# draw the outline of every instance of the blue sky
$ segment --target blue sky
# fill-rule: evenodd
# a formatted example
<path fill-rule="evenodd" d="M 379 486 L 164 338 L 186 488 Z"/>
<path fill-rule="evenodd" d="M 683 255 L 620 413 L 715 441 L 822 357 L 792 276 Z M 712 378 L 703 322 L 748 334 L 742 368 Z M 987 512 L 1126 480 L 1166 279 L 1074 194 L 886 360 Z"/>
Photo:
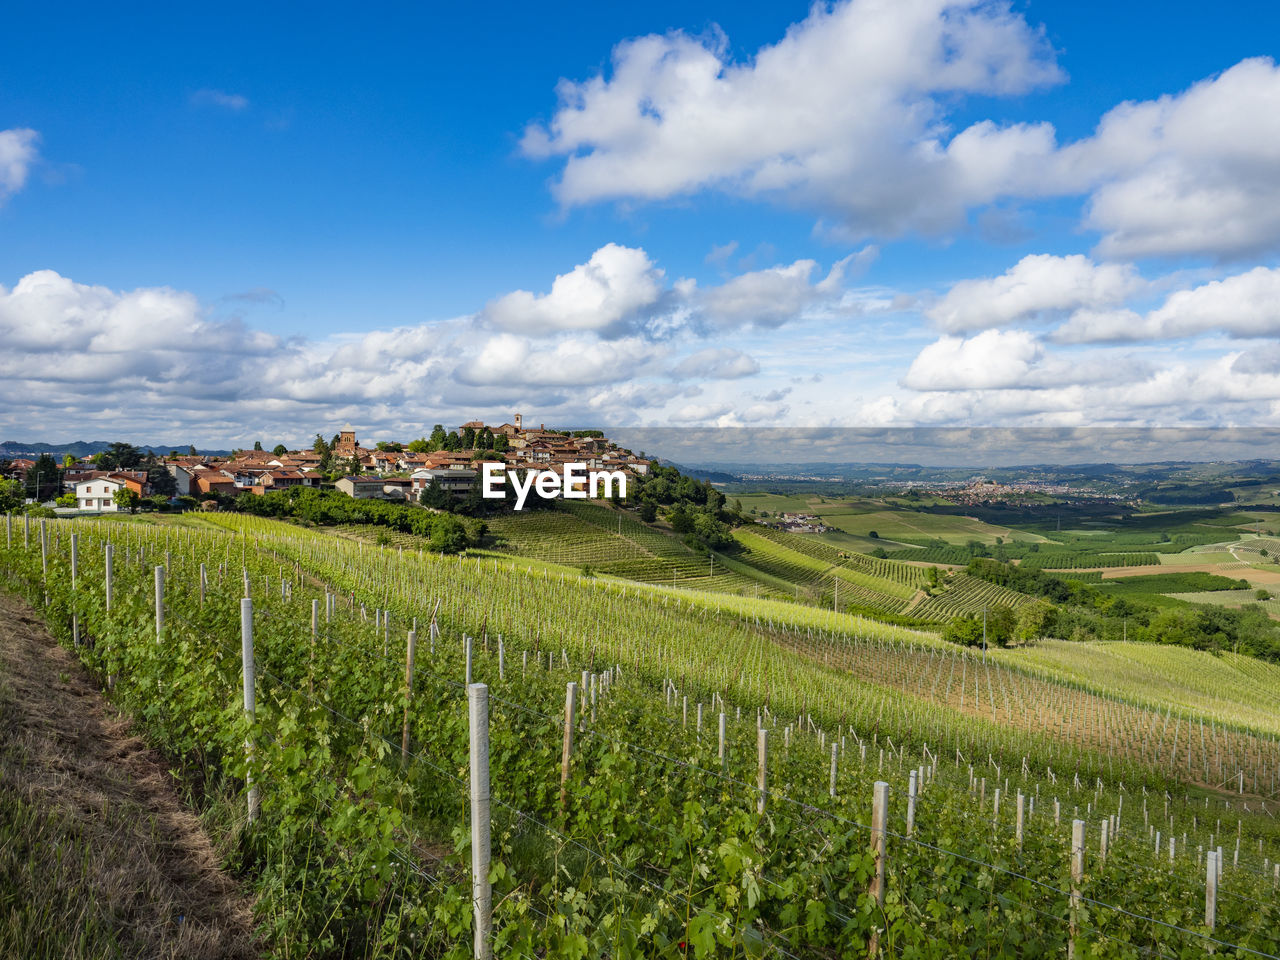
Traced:
<path fill-rule="evenodd" d="M 263 435 L 297 441 L 349 418 L 369 437 L 415 435 L 433 422 L 506 417 L 514 408 L 546 423 L 632 426 L 1179 425 L 1274 424 L 1280 419 L 1280 119 L 1280 11 L 1272 4 L 854 2 L 846 4 L 673 4 L 391 8 L 222 6 L 215 12 L 152 7 L 67 6 L 51 28 L 47 8 L 21 3 L 8 11 L 10 42 L 0 63 L 0 344 L 0 433 L 15 439 L 136 438 L 234 444 Z"/>

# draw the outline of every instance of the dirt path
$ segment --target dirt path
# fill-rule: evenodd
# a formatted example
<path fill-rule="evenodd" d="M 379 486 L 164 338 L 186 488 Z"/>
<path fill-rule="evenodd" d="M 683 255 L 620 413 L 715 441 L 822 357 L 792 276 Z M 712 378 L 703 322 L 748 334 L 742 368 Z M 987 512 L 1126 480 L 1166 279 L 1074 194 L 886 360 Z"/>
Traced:
<path fill-rule="evenodd" d="M 260 954 L 253 941 L 250 904 L 218 864 L 216 853 L 198 818 L 182 804 L 161 758 L 130 732 L 129 725 L 104 698 L 72 655 L 56 644 L 26 602 L 0 591 L 0 800 L 6 810 L 22 812 L 23 824 L 0 829 L 0 927 L 9 924 L 16 940 L 0 937 L 9 950 L 20 944 L 26 956 L 72 955 L 68 945 L 90 935 L 108 940 L 125 955 L 161 958 L 250 958 Z M 78 945 L 75 956 L 89 955 L 96 948 Z"/>

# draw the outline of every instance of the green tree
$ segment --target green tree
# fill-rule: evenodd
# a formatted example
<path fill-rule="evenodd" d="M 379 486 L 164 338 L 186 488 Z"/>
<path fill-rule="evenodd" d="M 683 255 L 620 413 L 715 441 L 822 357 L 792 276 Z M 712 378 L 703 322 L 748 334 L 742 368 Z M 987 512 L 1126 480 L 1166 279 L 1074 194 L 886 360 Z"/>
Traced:
<path fill-rule="evenodd" d="M 25 495 L 23 485 L 19 480 L 0 479 L 0 513 L 7 513 L 17 511 L 23 506 Z"/>
<path fill-rule="evenodd" d="M 76 463 L 76 459 L 72 454 L 68 453 L 63 456 L 62 465 L 63 469 L 68 469 L 74 467 Z"/>
<path fill-rule="evenodd" d="M 447 434 L 442 424 L 437 423 L 433 428 L 429 439 L 430 451 L 441 450 L 444 446 Z"/>
<path fill-rule="evenodd" d="M 319 433 L 316 433 L 312 449 L 314 453 L 318 454 L 322 457 L 332 451 L 330 446 Z"/>
<path fill-rule="evenodd" d="M 645 500 L 640 503 L 639 512 L 639 516 L 642 522 L 647 523 L 654 523 L 657 517 L 657 510 L 656 505 L 651 501 Z"/>
<path fill-rule="evenodd" d="M 1023 643 L 1030 643 L 1043 638 L 1046 634 L 1056 612 L 1054 606 L 1047 600 L 1040 598 L 1031 603 L 1025 604 L 1017 611 L 1015 633 L 1016 638 Z"/>
<path fill-rule="evenodd" d="M 419 438 L 408 443 L 408 451 L 412 453 L 425 453 L 430 452 L 431 448 L 430 441 L 425 438 Z"/>
<path fill-rule="evenodd" d="M 55 459 L 46 453 L 40 455 L 27 473 L 25 481 L 26 496 L 39 502 L 55 498 L 61 494 L 61 472 Z"/>
<path fill-rule="evenodd" d="M 467 530 L 462 520 L 450 514 L 441 514 L 436 517 L 432 527 L 430 541 L 433 549 L 443 553 L 455 553 L 466 548 L 468 544 Z"/>
<path fill-rule="evenodd" d="M 189 445 L 188 451 L 188 455 L 193 457 L 198 456 L 198 452 L 194 445 Z"/>
<path fill-rule="evenodd" d="M 419 502 L 425 507 L 438 510 L 447 510 L 451 504 L 452 499 L 450 494 L 446 491 L 438 478 L 433 477 L 430 482 L 421 492 L 419 496 Z"/>
<path fill-rule="evenodd" d="M 71 491 L 57 498 L 55 502 L 58 507 L 69 508 L 75 508 L 77 505 L 77 499 L 74 491 Z"/>
<path fill-rule="evenodd" d="M 475 449 L 476 431 L 471 427 L 466 427 L 463 431 L 461 438 L 461 449 L 470 450 Z"/>
<path fill-rule="evenodd" d="M 278 443 L 273 449 L 273 454 L 277 456 L 281 456 L 288 453 L 288 448 L 282 443 Z"/>
<path fill-rule="evenodd" d="M 126 442 L 113 442 L 107 450 L 98 455 L 98 463 L 101 468 L 109 470 L 129 470 L 136 469 L 142 461 L 142 453 L 137 447 Z"/>
<path fill-rule="evenodd" d="M 263 446 L 261 440 L 256 440 L 253 446 L 253 450 L 259 452 L 263 451 Z"/>
<path fill-rule="evenodd" d="M 496 453 L 505 453 L 509 448 L 509 439 L 506 434 L 498 434 L 494 436 L 493 449 Z"/>
<path fill-rule="evenodd" d="M 136 513 L 141 499 L 138 493 L 126 486 L 123 486 L 113 494 L 113 502 L 119 509 L 126 509 L 131 513 Z"/>

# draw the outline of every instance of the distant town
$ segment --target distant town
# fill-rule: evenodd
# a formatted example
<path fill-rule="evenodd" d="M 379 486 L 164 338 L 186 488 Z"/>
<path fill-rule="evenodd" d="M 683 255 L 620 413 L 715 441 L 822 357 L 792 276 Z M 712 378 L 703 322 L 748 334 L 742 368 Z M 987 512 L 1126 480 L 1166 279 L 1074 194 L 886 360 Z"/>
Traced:
<path fill-rule="evenodd" d="M 260 495 L 301 487 L 333 489 L 354 498 L 417 502 L 429 488 L 436 495 L 459 499 L 470 494 L 484 461 L 503 463 L 506 469 L 535 475 L 560 470 L 567 464 L 582 464 L 587 469 L 641 476 L 649 472 L 651 461 L 617 445 L 597 430 L 564 431 L 526 425 L 518 412 L 510 422 L 492 426 L 476 419 L 449 431 L 439 424 L 428 434 L 412 441 L 380 441 L 364 447 L 349 423 L 328 440 L 318 433 L 310 448 L 289 450 L 282 444 L 267 451 L 259 441 L 253 449 L 232 451 L 231 456 L 204 456 L 193 448 L 156 457 L 122 442 L 88 458 L 67 456 L 60 462 L 49 455 L 0 461 L 0 476 L 23 485 L 26 501 L 45 504 L 61 512 L 111 512 L 134 508 L 143 501 L 178 503 L 214 510 L 224 499 L 245 494 Z"/>

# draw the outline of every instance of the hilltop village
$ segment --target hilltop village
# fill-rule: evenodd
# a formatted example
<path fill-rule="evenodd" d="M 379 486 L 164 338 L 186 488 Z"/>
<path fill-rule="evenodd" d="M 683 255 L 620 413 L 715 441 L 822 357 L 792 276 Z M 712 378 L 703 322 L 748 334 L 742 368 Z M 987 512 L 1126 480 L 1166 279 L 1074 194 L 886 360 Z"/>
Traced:
<path fill-rule="evenodd" d="M 519 412 L 509 422 L 494 426 L 474 419 L 449 432 L 438 423 L 429 435 L 408 442 L 382 441 L 363 446 L 350 423 L 328 440 L 318 433 L 311 448 L 290 450 L 283 445 L 265 451 L 258 442 L 253 449 L 233 451 L 231 457 L 202 456 L 192 448 L 186 453 L 150 458 L 128 444 L 114 444 L 111 450 L 78 460 L 68 457 L 60 465 L 50 457 L 14 460 L 4 466 L 7 476 L 26 485 L 29 498 L 82 512 L 113 512 L 146 499 L 191 498 L 213 507 L 224 498 L 250 494 L 259 495 L 301 487 L 333 489 L 353 498 L 416 502 L 429 487 L 439 494 L 461 499 L 472 490 L 484 461 L 503 463 L 508 470 L 537 473 L 557 470 L 568 464 L 583 464 L 587 470 L 615 470 L 634 477 L 648 474 L 652 462 L 617 445 L 598 430 L 567 431 L 526 426 Z"/>

